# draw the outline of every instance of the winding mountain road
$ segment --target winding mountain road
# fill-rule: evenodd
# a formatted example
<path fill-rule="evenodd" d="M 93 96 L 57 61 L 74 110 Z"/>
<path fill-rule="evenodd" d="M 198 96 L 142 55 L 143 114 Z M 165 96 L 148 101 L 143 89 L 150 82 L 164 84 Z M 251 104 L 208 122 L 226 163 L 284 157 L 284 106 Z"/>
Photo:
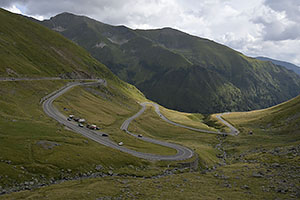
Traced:
<path fill-rule="evenodd" d="M 104 132 L 91 130 L 84 127 L 79 127 L 76 122 L 68 121 L 66 116 L 61 113 L 52 105 L 55 100 L 56 99 L 72 88 L 76 86 L 84 85 L 89 86 L 87 85 L 107 84 L 105 80 L 101 79 L 78 79 L 75 81 L 95 81 L 93 82 L 73 82 L 69 83 L 63 87 L 58 90 L 51 93 L 41 99 L 40 104 L 41 102 L 45 113 L 52 118 L 74 131 L 84 136 L 89 138 L 94 141 L 106 146 L 113 148 L 132 155 L 137 157 L 149 160 L 166 160 L 170 161 L 174 160 L 185 160 L 193 157 L 194 153 L 191 149 L 183 146 L 171 143 L 161 141 L 146 137 L 141 137 L 128 131 L 128 127 L 132 120 L 140 116 L 146 109 L 146 105 L 149 104 L 154 105 L 156 113 L 160 116 L 160 118 L 169 123 L 176 126 L 189 129 L 195 131 L 209 133 L 221 134 L 238 135 L 239 131 L 223 119 L 222 116 L 229 113 L 222 113 L 215 116 L 223 123 L 231 129 L 230 133 L 219 132 L 211 131 L 190 127 L 180 124 L 174 122 L 168 119 L 163 115 L 161 113 L 157 104 L 148 102 L 141 103 L 142 107 L 140 111 L 131 117 L 124 121 L 120 128 L 132 136 L 144 141 L 156 144 L 175 149 L 178 152 L 174 155 L 161 155 L 138 152 L 119 145 L 112 141 L 107 137 L 103 137 Z M 37 78 L 12 78 L 0 77 L 0 81 L 18 81 L 41 80 L 63 80 L 57 77 Z"/>
<path fill-rule="evenodd" d="M 121 126 L 121 130 L 123 130 L 132 135 L 137 136 L 128 131 L 128 127 L 131 122 L 132 121 L 136 118 L 140 116 L 145 110 L 146 109 L 146 105 L 152 105 L 155 107 L 155 111 L 159 116 L 162 119 L 168 123 L 172 124 L 173 125 L 191 130 L 199 132 L 209 133 L 227 135 L 231 135 L 235 136 L 239 134 L 239 131 L 234 127 L 223 119 L 222 116 L 225 114 L 229 114 L 227 113 L 217 114 L 216 117 L 224 124 L 229 128 L 230 128 L 230 132 L 229 133 L 217 131 L 210 131 L 208 130 L 195 128 L 180 124 L 177 123 L 172 121 L 167 118 L 162 114 L 161 113 L 158 104 L 153 103 L 149 102 L 145 102 L 140 104 L 142 107 L 142 109 L 137 113 L 133 116 L 127 119 Z"/>
<path fill-rule="evenodd" d="M 146 137 L 141 138 L 136 135 L 132 134 L 131 135 L 140 139 L 144 141 L 149 142 L 171 148 L 175 149 L 178 152 L 174 155 L 159 155 L 139 152 L 132 150 L 122 146 L 120 146 L 112 141 L 108 137 L 104 137 L 101 135 L 105 132 L 91 130 L 84 127 L 80 127 L 75 123 L 67 120 L 67 117 L 58 111 L 53 105 L 54 100 L 72 88 L 76 86 L 83 85 L 88 85 L 103 84 L 104 80 L 98 80 L 98 82 L 82 83 L 75 82 L 67 84 L 67 85 L 49 96 L 43 101 L 43 109 L 46 114 L 60 123 L 66 126 L 72 130 L 101 144 L 121 151 L 132 155 L 141 158 L 149 160 L 166 160 L 170 161 L 175 160 L 185 160 L 191 158 L 194 154 L 194 152 L 188 148 L 176 144 L 164 142 L 150 138 Z M 144 113 L 140 111 L 139 113 Z"/>

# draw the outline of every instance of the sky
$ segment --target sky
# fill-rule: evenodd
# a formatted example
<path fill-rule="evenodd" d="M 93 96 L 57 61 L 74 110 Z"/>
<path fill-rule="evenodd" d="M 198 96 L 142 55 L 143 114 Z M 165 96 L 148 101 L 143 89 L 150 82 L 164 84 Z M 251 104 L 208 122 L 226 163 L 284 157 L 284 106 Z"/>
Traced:
<path fill-rule="evenodd" d="M 60 13 L 65 12 L 88 16 L 102 22 L 114 25 L 125 25 L 134 29 L 152 29 L 156 28 L 171 27 L 201 37 L 210 39 L 230 47 L 247 55 L 252 57 L 259 56 L 264 56 L 284 61 L 287 61 L 300 66 L 300 0 L 125 0 L 17 0 L 0 0 L 0 7 L 16 13 L 31 16 L 40 20 L 47 19 Z"/>

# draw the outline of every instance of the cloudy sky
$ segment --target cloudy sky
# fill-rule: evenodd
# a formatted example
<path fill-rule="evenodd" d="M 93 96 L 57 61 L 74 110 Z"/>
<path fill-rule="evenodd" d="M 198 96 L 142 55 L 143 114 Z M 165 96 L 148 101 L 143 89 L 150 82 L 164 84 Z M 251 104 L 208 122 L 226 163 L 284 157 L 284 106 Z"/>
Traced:
<path fill-rule="evenodd" d="M 41 20 L 46 19 L 62 12 L 69 12 L 87 16 L 112 25 L 125 25 L 131 28 L 139 28 L 146 29 L 153 28 L 172 27 L 194 35 L 207 38 L 226 45 L 243 53 L 249 56 L 266 56 L 272 58 L 291 62 L 300 66 L 300 0 L 250 0 L 246 1 L 236 0 L 19 0 L 18 0 L 0 0 L 0 6 L 13 12 L 20 13 L 31 16 Z"/>

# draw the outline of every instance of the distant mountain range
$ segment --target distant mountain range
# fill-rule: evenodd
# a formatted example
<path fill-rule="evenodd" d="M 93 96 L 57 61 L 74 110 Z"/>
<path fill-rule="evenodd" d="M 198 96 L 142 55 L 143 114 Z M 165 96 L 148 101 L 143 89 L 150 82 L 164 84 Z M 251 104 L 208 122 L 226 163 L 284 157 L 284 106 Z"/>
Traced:
<path fill-rule="evenodd" d="M 273 63 L 274 64 L 282 66 L 290 70 L 291 70 L 300 75 L 300 67 L 291 63 L 283 61 L 281 61 L 265 57 L 257 57 L 255 58 L 263 61 L 269 61 Z"/>
<path fill-rule="evenodd" d="M 234 50 L 210 40 L 201 38 L 170 28 L 151 30 L 133 30 L 124 26 L 111 26 L 83 16 L 78 16 L 68 13 L 62 13 L 48 20 L 38 22 L 58 32 L 88 50 L 93 56 L 104 64 L 123 80 L 135 85 L 150 99 L 170 108 L 182 111 L 208 113 L 228 111 L 242 111 L 262 108 L 271 106 L 287 100 L 299 94 L 300 90 L 300 80 L 298 75 L 280 66 L 248 57 Z"/>

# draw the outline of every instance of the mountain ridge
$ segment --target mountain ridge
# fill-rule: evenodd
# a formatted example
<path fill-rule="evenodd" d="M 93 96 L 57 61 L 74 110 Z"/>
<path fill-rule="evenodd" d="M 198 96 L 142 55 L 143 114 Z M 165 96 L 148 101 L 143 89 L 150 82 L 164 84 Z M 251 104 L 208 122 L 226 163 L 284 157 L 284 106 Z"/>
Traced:
<path fill-rule="evenodd" d="M 269 61 L 273 63 L 274 64 L 282 66 L 288 69 L 293 71 L 299 75 L 300 75 L 300 67 L 289 62 L 283 61 L 278 60 L 266 57 L 264 57 L 260 56 L 262 57 L 257 57 L 255 58 L 263 61 Z"/>
<path fill-rule="evenodd" d="M 156 101 L 166 107 L 182 111 L 208 113 L 230 111 L 243 111 L 268 107 L 280 103 L 298 95 L 300 91 L 300 82 L 296 75 L 282 67 L 248 57 L 228 47 L 210 40 L 201 38 L 170 28 L 147 30 L 135 30 L 122 26 L 113 26 L 85 17 L 63 13 L 51 18 L 40 23 L 51 29 L 63 28 L 60 33 L 86 49 L 97 59 L 110 68 L 119 78 L 136 86 L 150 99 Z"/>

